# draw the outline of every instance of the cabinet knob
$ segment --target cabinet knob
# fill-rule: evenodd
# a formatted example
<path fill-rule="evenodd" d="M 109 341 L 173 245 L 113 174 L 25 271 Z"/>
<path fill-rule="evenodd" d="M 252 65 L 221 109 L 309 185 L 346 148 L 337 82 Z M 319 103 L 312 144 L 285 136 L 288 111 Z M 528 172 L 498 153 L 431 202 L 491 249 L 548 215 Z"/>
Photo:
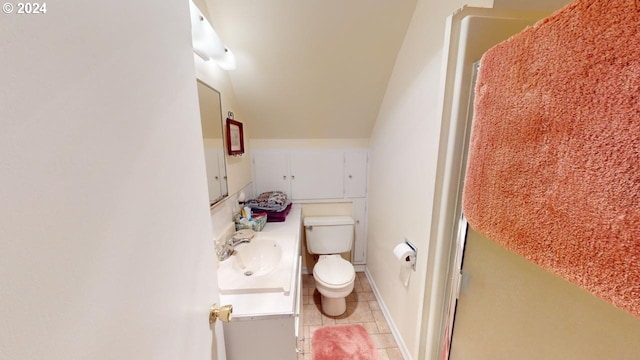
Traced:
<path fill-rule="evenodd" d="M 353 176 L 352 175 L 348 175 L 348 178 L 351 179 L 352 179 Z"/>
<path fill-rule="evenodd" d="M 283 176 L 283 180 L 286 180 L 287 178 L 287 176 Z"/>
<path fill-rule="evenodd" d="M 293 175 L 291 175 L 291 179 L 294 180 L 295 180 L 295 176 Z"/>

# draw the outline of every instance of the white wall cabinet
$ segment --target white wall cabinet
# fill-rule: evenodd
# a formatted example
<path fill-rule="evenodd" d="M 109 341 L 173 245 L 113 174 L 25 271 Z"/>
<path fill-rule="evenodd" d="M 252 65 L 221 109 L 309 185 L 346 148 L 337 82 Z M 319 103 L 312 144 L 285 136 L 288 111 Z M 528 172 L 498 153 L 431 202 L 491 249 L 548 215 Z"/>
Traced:
<path fill-rule="evenodd" d="M 313 200 L 342 198 L 344 193 L 343 175 L 344 171 L 344 152 L 340 150 L 328 150 L 322 149 L 306 150 L 295 150 L 289 153 L 291 186 L 291 195 L 293 199 L 309 199 Z"/>
<path fill-rule="evenodd" d="M 252 154 L 253 158 L 253 166 L 254 184 L 256 188 L 256 195 L 268 191 L 280 191 L 284 192 L 291 198 L 291 190 L 289 166 L 289 152 L 285 150 L 273 150 L 254 150 Z"/>
<path fill-rule="evenodd" d="M 367 189 L 368 157 L 368 151 L 364 149 L 360 150 L 349 150 L 344 153 L 345 164 L 344 169 L 344 187 L 345 197 L 350 198 L 362 198 L 366 197 Z"/>
<path fill-rule="evenodd" d="M 354 198 L 366 198 L 367 187 L 368 151 L 364 149 L 291 149 L 287 150 L 277 149 L 260 149 L 253 151 L 254 184 L 257 194 L 267 191 L 284 191 L 292 200 L 316 200 Z"/>

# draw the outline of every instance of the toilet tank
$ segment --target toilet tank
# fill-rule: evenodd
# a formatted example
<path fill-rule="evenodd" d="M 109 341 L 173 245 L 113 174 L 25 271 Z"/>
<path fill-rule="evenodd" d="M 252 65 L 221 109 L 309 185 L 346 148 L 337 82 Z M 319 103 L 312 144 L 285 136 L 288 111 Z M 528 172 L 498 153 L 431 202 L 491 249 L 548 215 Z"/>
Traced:
<path fill-rule="evenodd" d="M 352 247 L 354 236 L 354 221 L 352 217 L 348 216 L 316 216 L 312 217 L 305 217 L 304 221 L 307 249 L 312 254 L 336 254 L 350 251 Z"/>

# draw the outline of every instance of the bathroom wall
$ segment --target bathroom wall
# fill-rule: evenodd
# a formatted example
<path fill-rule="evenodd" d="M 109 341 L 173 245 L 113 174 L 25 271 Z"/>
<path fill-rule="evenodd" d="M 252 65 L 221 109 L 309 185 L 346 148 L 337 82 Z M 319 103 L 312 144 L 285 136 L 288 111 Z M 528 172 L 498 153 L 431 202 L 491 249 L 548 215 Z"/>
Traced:
<path fill-rule="evenodd" d="M 435 2 L 424 0 L 419 0 L 414 15 L 395 65 L 371 138 L 371 166 L 370 170 L 367 267 L 397 330 L 401 338 L 399 344 L 406 358 L 418 359 L 421 319 L 426 269 L 426 263 L 434 195 L 435 175 L 440 129 L 439 96 L 442 50 L 446 18 L 465 4 L 482 7 L 492 7 L 493 0 Z M 406 237 L 418 247 L 417 271 L 413 273 L 408 286 L 403 286 L 400 265 L 395 261 L 392 252 L 394 246 Z"/>

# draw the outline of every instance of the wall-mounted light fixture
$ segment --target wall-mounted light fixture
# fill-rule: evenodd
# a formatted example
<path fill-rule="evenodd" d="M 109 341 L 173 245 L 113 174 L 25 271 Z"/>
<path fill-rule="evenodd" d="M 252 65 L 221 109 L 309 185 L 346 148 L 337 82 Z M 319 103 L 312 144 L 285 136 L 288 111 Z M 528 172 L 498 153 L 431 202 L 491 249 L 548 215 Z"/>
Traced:
<path fill-rule="evenodd" d="M 192 41 L 193 51 L 205 61 L 213 60 L 222 68 L 226 70 L 232 70 L 236 68 L 235 56 L 222 42 L 220 38 L 211 25 L 204 16 L 198 7 L 190 0 L 190 9 L 192 33 Z"/>

